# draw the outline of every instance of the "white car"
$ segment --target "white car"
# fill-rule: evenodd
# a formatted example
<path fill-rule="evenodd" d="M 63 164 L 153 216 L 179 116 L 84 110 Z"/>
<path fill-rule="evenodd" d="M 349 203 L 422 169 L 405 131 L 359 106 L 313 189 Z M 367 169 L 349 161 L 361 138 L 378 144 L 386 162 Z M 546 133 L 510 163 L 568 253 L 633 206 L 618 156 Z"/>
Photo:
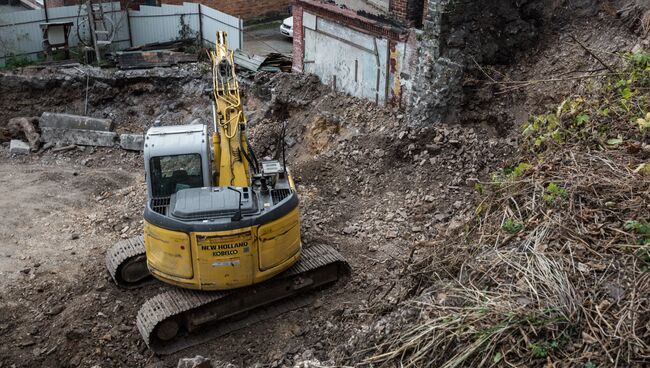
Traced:
<path fill-rule="evenodd" d="M 289 18 L 284 19 L 282 24 L 280 27 L 280 32 L 284 35 L 288 37 L 293 38 L 293 17 L 289 17 Z"/>

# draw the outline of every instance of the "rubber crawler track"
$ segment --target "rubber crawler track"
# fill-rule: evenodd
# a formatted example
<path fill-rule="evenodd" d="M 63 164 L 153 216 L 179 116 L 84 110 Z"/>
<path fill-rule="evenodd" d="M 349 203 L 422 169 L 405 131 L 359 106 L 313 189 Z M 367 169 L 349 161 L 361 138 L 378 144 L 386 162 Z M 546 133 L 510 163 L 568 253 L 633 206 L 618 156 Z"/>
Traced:
<path fill-rule="evenodd" d="M 152 337 L 157 325 L 168 318 L 177 316 L 210 303 L 216 302 L 230 295 L 234 296 L 239 292 L 255 292 L 250 289 L 257 287 L 264 288 L 264 283 L 247 288 L 225 291 L 206 292 L 177 288 L 171 290 L 155 296 L 144 303 L 138 313 L 137 318 L 137 326 L 147 345 L 157 354 L 170 354 L 183 349 L 215 338 L 228 333 L 248 326 L 254 323 L 277 316 L 281 314 L 306 305 L 309 301 L 299 297 L 292 297 L 270 304 L 266 307 L 261 306 L 244 318 L 233 321 L 227 320 L 219 322 L 209 329 L 204 329 L 202 333 L 190 334 L 163 344 Z M 317 245 L 303 250 L 300 260 L 293 266 L 277 277 L 291 277 L 329 265 L 338 264 L 341 276 L 346 277 L 350 274 L 350 269 L 344 258 L 333 248 L 323 245 Z"/>
<path fill-rule="evenodd" d="M 145 280 L 135 283 L 129 283 L 122 279 L 120 275 L 120 268 L 130 259 L 145 254 L 144 239 L 141 235 L 116 242 L 106 253 L 106 267 L 111 277 L 120 288 L 129 289 L 140 287 L 147 283 L 146 281 L 153 281 L 153 277 L 149 277 Z"/>

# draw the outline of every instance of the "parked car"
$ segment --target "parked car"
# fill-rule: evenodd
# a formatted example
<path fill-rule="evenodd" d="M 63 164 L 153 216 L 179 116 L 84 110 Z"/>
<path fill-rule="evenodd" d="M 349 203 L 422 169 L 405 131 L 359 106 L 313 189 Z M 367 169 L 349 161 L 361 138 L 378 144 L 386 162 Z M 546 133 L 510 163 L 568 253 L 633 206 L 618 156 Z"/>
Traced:
<path fill-rule="evenodd" d="M 293 38 L 293 17 L 289 17 L 289 18 L 284 19 L 282 24 L 280 27 L 280 32 L 284 35 L 288 37 Z"/>

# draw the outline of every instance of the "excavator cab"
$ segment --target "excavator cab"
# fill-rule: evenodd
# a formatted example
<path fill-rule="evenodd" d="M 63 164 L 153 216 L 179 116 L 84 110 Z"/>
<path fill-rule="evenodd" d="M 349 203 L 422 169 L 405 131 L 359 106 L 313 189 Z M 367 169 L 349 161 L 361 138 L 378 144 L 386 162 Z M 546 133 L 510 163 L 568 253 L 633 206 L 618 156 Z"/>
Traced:
<path fill-rule="evenodd" d="M 211 155 L 206 125 L 197 125 L 173 126 L 162 126 L 150 128 L 145 137 L 145 167 L 147 180 L 148 198 L 161 198 L 168 197 L 182 189 L 206 187 L 211 185 Z"/>

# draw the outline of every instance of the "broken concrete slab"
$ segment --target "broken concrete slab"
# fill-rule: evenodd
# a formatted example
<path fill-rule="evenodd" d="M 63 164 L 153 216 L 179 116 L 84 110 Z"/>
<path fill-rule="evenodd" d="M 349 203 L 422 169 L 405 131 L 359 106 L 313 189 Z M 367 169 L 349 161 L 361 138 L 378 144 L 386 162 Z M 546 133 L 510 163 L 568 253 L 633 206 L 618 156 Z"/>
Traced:
<path fill-rule="evenodd" d="M 59 113 L 43 112 L 40 118 L 39 123 L 40 128 L 76 129 L 102 131 L 112 131 L 112 121 L 108 119 L 103 119 L 90 117 Z"/>
<path fill-rule="evenodd" d="M 30 152 L 30 147 L 27 143 L 20 140 L 11 140 L 10 143 L 10 153 L 13 154 L 29 154 Z"/>
<path fill-rule="evenodd" d="M 59 145 L 67 145 L 71 144 L 87 146 L 100 146 L 111 147 L 118 143 L 118 134 L 114 132 L 94 130 L 74 129 L 41 128 L 41 137 L 42 141 L 55 143 Z"/>
<path fill-rule="evenodd" d="M 144 147 L 144 134 L 120 134 L 120 145 L 122 149 L 129 150 L 138 151 L 142 151 Z"/>

